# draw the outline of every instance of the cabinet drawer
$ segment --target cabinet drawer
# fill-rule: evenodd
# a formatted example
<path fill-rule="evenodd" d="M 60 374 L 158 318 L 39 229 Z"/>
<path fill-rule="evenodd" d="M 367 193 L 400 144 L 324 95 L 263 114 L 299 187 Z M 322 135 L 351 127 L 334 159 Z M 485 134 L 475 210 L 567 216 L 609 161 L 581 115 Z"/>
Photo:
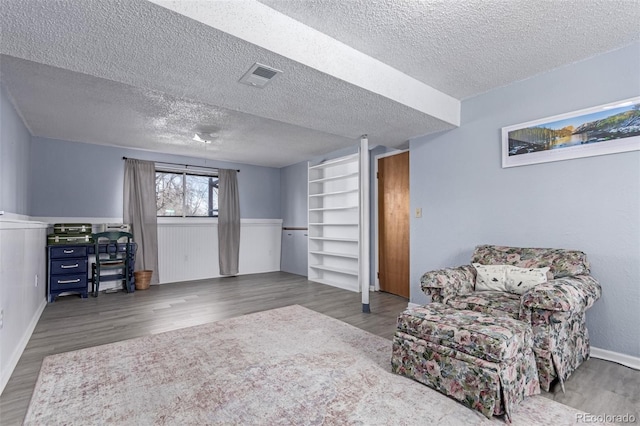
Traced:
<path fill-rule="evenodd" d="M 87 258 L 79 258 L 74 259 L 70 258 L 71 259 L 63 259 L 51 260 L 51 268 L 50 273 L 51 275 L 62 274 L 74 274 L 78 273 L 87 272 Z"/>
<path fill-rule="evenodd" d="M 88 280 L 86 274 L 78 274 L 74 275 L 67 275 L 51 276 L 50 281 L 50 290 L 58 290 L 71 289 L 86 288 Z"/>
<path fill-rule="evenodd" d="M 87 246 L 66 246 L 62 247 L 50 247 L 50 255 L 51 259 L 63 258 L 78 257 L 87 257 Z"/>

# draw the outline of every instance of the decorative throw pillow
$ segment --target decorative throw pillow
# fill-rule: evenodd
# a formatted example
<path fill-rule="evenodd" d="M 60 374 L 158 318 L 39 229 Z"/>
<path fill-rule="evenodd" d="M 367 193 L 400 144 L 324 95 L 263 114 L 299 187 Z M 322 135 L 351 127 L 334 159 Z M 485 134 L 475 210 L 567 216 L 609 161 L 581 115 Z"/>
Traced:
<path fill-rule="evenodd" d="M 506 271 L 507 265 L 484 265 L 477 263 L 472 263 L 477 272 L 475 288 L 476 291 L 507 291 L 506 284 Z"/>
<path fill-rule="evenodd" d="M 507 291 L 516 294 L 523 294 L 528 290 L 539 284 L 547 283 L 548 277 L 549 267 L 539 268 L 523 268 L 512 266 L 506 266 L 506 283 Z"/>

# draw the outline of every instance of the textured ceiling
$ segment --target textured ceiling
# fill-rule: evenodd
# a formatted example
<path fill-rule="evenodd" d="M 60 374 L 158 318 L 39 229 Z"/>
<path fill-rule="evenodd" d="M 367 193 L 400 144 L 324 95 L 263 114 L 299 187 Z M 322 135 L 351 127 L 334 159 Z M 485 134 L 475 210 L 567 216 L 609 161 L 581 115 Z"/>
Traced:
<path fill-rule="evenodd" d="M 371 143 L 397 147 L 412 137 L 449 129 L 457 124 L 458 100 L 639 40 L 640 6 L 637 0 L 529 1 L 403 1 L 275 0 L 191 1 L 97 0 L 1 0 L 0 5 L 0 76 L 34 136 L 138 148 L 221 160 L 280 167 L 357 143 L 360 134 L 368 134 Z M 265 89 L 256 89 L 236 82 L 255 61 L 283 70 Z M 195 131 L 214 130 L 217 136 L 209 146 L 191 140 Z"/>
<path fill-rule="evenodd" d="M 21 115 L 29 117 L 30 131 L 35 135 L 41 135 L 51 138 L 128 147 L 134 144 L 136 148 L 221 160 L 235 161 L 277 167 L 282 167 L 282 144 L 286 142 L 288 155 L 307 158 L 340 148 L 353 141 L 342 137 L 251 115 L 182 98 L 178 98 L 161 92 L 133 87 L 125 84 L 10 57 L 4 56 L 1 63 L 3 78 L 12 91 L 19 94 Z M 196 130 L 216 135 L 209 145 L 191 140 Z M 315 141 L 314 147 L 300 142 L 308 139 Z"/>
<path fill-rule="evenodd" d="M 348 1 L 326 0 L 258 0 L 263 3 L 364 53 L 378 59 L 423 82 L 458 99 L 464 99 L 519 80 L 629 44 L 640 39 L 640 0 L 354 0 Z"/>

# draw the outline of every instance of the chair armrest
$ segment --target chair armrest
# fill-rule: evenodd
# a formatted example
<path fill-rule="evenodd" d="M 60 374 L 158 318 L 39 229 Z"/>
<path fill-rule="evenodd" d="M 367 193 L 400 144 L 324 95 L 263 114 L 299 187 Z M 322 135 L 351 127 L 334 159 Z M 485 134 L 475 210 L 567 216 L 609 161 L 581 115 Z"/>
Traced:
<path fill-rule="evenodd" d="M 426 294 L 431 296 L 433 302 L 438 302 L 443 303 L 453 296 L 471 293 L 474 289 L 476 270 L 470 265 L 465 265 L 455 268 L 447 268 L 426 272 L 421 278 L 421 288 Z"/>
<path fill-rule="evenodd" d="M 552 311 L 571 312 L 584 311 L 591 307 L 601 296 L 601 287 L 597 280 L 589 275 L 576 275 L 578 276 L 567 277 L 551 280 L 546 283 L 534 287 L 523 294 L 522 299 L 522 303 L 526 308 L 533 309 L 539 309 Z"/>

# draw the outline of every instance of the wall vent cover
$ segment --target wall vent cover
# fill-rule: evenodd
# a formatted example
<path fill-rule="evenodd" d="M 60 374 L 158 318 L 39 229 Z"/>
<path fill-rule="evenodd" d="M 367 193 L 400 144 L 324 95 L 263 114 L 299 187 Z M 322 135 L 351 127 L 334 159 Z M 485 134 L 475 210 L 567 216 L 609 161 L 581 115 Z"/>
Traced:
<path fill-rule="evenodd" d="M 259 63 L 255 63 L 242 77 L 238 82 L 245 84 L 255 87 L 262 88 L 266 86 L 276 75 L 282 72 L 282 71 L 276 69 Z"/>

